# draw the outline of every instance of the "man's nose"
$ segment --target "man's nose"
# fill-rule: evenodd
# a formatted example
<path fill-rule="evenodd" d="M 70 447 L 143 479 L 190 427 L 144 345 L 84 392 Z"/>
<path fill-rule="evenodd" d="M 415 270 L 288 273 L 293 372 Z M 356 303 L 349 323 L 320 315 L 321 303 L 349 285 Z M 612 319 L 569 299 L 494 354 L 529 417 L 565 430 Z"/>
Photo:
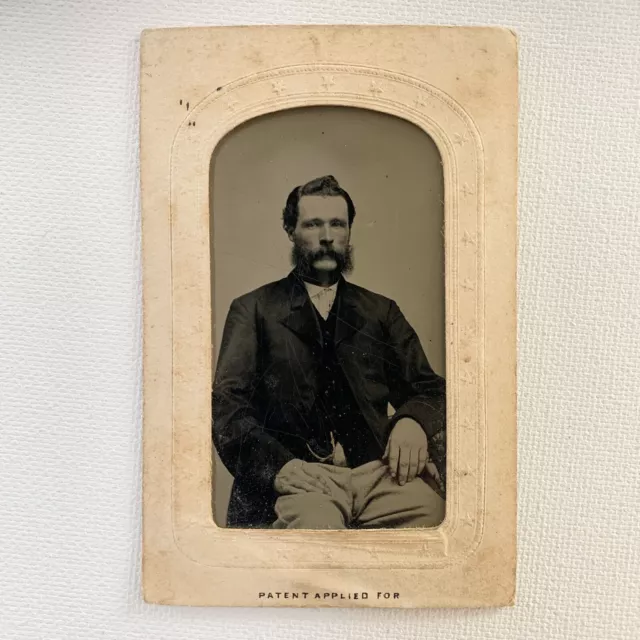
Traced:
<path fill-rule="evenodd" d="M 321 243 L 330 244 L 334 242 L 332 231 L 330 225 L 324 225 L 321 232 L 320 239 Z"/>

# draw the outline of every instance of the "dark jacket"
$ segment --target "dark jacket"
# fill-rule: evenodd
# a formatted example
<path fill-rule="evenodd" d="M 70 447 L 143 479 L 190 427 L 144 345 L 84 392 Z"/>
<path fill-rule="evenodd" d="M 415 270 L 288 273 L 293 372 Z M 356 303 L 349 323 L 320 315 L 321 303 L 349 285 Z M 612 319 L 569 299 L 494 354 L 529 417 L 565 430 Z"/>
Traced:
<path fill-rule="evenodd" d="M 295 457 L 313 462 L 307 443 L 315 438 L 310 417 L 318 387 L 318 357 L 322 336 L 317 318 L 303 282 L 292 272 L 288 277 L 261 287 L 233 301 L 228 314 L 220 347 L 213 391 L 213 440 L 221 459 L 234 478 L 228 513 L 228 526 L 258 527 L 269 526 L 276 518 L 273 508 L 277 495 L 273 487 L 275 477 L 284 464 Z M 419 422 L 430 440 L 445 433 L 445 382 L 431 368 L 415 332 L 392 300 L 341 279 L 337 298 L 335 340 L 337 357 L 359 408 L 379 447 L 381 457 L 392 426 L 399 418 L 407 416 Z M 388 419 L 388 403 L 397 411 Z"/>

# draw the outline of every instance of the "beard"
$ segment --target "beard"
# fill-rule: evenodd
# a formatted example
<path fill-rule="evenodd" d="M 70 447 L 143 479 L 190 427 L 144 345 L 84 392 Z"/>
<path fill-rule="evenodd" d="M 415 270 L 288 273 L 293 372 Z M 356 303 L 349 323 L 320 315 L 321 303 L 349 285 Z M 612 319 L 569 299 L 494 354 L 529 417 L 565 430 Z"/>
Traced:
<path fill-rule="evenodd" d="M 319 281 L 318 276 L 320 272 L 312 265 L 318 260 L 325 257 L 333 259 L 336 264 L 336 268 L 330 272 L 331 280 L 337 280 L 341 274 L 347 275 L 351 273 L 354 267 L 353 254 L 353 246 L 348 244 L 344 252 L 339 252 L 332 249 L 321 248 L 315 251 L 309 251 L 305 249 L 296 242 L 294 242 L 291 254 L 291 262 L 295 270 L 301 277 L 314 281 Z"/>

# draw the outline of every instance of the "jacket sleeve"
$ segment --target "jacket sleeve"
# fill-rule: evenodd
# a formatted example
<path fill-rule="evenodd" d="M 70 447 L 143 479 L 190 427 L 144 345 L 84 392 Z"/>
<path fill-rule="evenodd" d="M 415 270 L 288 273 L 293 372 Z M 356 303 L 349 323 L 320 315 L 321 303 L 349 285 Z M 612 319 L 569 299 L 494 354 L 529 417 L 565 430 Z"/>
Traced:
<path fill-rule="evenodd" d="M 295 457 L 284 446 L 264 429 L 257 404 L 256 388 L 260 373 L 258 356 L 259 342 L 255 309 L 250 309 L 238 300 L 234 300 L 227 316 L 219 353 L 212 396 L 213 441 L 224 465 L 234 477 L 242 477 L 244 483 L 252 484 L 255 491 L 272 491 L 275 477 L 284 464 Z"/>
<path fill-rule="evenodd" d="M 445 380 L 433 371 L 422 348 L 418 336 L 403 315 L 396 303 L 391 301 L 386 323 L 391 356 L 390 361 L 386 363 L 388 384 L 390 391 L 390 402 L 396 410 L 391 419 L 391 427 L 401 418 L 410 417 L 417 421 L 430 439 L 444 429 L 446 417 L 445 390 Z"/>

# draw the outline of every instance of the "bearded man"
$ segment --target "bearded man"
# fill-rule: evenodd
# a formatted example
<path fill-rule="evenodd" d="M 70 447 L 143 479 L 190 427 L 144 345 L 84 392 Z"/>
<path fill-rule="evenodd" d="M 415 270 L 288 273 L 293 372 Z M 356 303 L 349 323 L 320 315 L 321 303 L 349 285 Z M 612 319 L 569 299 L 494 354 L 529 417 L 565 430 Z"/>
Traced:
<path fill-rule="evenodd" d="M 394 301 L 348 282 L 343 276 L 352 270 L 351 228 L 356 214 L 352 199 L 333 176 L 325 176 L 292 189 L 283 212 L 283 226 L 292 244 L 293 271 L 285 278 L 263 286 L 232 301 L 220 346 L 213 391 L 213 440 L 222 461 L 234 477 L 227 526 L 317 529 L 412 527 L 436 527 L 444 518 L 444 501 L 432 481 L 439 474 L 429 458 L 430 441 L 445 431 L 445 382 L 431 368 L 417 336 Z"/>

